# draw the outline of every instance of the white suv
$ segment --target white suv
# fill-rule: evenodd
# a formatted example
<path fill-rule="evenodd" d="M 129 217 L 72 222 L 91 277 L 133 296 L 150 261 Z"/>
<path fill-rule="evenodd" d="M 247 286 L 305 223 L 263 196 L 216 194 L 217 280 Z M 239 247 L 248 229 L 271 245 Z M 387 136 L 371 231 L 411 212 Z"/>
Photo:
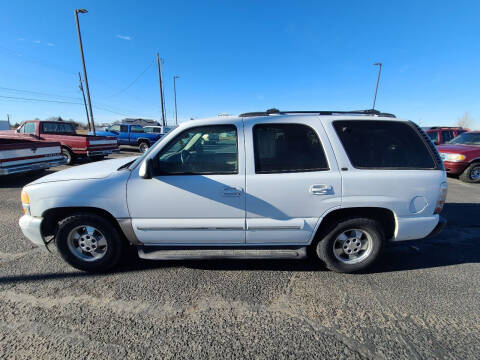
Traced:
<path fill-rule="evenodd" d="M 186 122 L 167 135 L 141 157 L 116 159 L 79 166 L 43 177 L 25 186 L 21 196 L 25 214 L 19 221 L 23 232 L 33 243 L 48 247 L 53 238 L 62 257 L 74 267 L 88 271 L 104 271 L 116 265 L 128 244 L 137 246 L 139 257 L 146 259 L 267 258 L 303 258 L 310 252 L 334 271 L 351 272 L 365 269 L 379 257 L 387 241 L 419 239 L 440 231 L 446 222 L 439 217 L 447 192 L 446 174 L 435 147 L 425 133 L 412 122 L 370 110 L 355 112 L 283 112 L 273 109 L 266 112 Z"/>

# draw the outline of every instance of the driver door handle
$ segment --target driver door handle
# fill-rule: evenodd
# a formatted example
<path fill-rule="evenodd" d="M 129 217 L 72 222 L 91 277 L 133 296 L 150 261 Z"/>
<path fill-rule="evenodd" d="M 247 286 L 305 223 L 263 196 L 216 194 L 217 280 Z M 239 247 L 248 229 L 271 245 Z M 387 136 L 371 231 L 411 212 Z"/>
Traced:
<path fill-rule="evenodd" d="M 324 184 L 315 184 L 310 186 L 310 192 L 314 195 L 326 195 L 333 194 L 333 186 Z"/>
<path fill-rule="evenodd" d="M 244 189 L 240 188 L 226 186 L 224 188 L 223 186 L 223 191 L 222 195 L 224 196 L 233 197 L 239 197 Z"/>

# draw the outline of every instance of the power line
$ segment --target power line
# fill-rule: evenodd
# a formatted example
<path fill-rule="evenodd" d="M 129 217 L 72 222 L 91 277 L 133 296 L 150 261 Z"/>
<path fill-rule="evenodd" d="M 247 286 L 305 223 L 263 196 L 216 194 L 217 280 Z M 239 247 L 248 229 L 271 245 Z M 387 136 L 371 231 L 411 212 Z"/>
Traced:
<path fill-rule="evenodd" d="M 0 95 L 0 98 L 12 99 L 14 100 L 33 101 L 45 102 L 54 103 L 75 104 L 77 105 L 79 104 L 81 105 L 82 103 L 77 102 L 73 102 L 54 100 L 38 99 L 32 98 L 14 97 L 10 96 L 6 96 Z"/>
<path fill-rule="evenodd" d="M 112 95 L 106 97 L 106 98 L 110 98 L 118 95 L 126 91 L 127 90 L 137 82 L 149 69 L 154 63 L 154 61 L 152 61 L 135 79 L 124 88 L 116 93 Z"/>
<path fill-rule="evenodd" d="M 80 98 L 76 97 L 67 96 L 56 94 L 39 92 L 37 91 L 33 91 L 21 89 L 12 88 L 6 87 L 1 87 L 0 85 L 0 89 L 10 91 L 16 92 L 20 92 L 32 94 L 48 96 L 53 96 L 61 98 L 78 100 L 82 100 Z"/>

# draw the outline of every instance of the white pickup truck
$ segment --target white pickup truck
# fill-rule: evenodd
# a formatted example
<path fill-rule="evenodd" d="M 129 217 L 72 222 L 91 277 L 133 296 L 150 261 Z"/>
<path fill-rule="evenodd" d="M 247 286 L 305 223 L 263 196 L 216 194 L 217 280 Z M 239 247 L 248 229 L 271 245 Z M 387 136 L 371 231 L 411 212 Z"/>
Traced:
<path fill-rule="evenodd" d="M 0 136 L 0 175 L 6 175 L 41 170 L 65 164 L 66 160 L 62 154 L 60 143 L 54 142 L 47 142 L 15 138 L 5 137 Z"/>
<path fill-rule="evenodd" d="M 437 151 L 427 135 L 415 123 L 370 110 L 355 112 L 283 112 L 273 109 L 265 112 L 186 122 L 175 129 L 139 158 L 125 158 L 84 165 L 45 176 L 24 187 L 21 200 L 26 214 L 19 221 L 24 234 L 34 243 L 44 246 L 52 236 L 62 257 L 74 267 L 88 271 L 105 271 L 117 264 L 127 245 L 136 245 L 140 257 L 145 259 L 272 258 L 303 258 L 309 254 L 318 257 L 331 271 L 352 272 L 365 269 L 379 257 L 386 242 L 425 238 L 441 230 L 446 223 L 440 216 L 447 190 L 446 175 Z"/>

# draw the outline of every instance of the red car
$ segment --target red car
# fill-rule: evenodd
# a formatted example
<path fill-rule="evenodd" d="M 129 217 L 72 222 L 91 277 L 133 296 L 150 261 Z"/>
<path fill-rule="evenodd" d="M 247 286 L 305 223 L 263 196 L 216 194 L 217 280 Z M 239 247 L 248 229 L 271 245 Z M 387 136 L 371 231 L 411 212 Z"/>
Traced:
<path fill-rule="evenodd" d="M 436 146 L 437 145 L 446 143 L 453 139 L 462 133 L 469 131 L 461 127 L 431 127 L 429 128 L 424 128 L 425 131 L 429 136 Z"/>
<path fill-rule="evenodd" d="M 21 126 L 14 131 L 5 131 L 0 133 L 22 137 L 28 137 L 43 141 L 56 141 L 61 143 L 63 155 L 66 159 L 68 165 L 74 164 L 76 157 L 87 157 L 93 160 L 100 160 L 112 153 L 120 151 L 116 137 L 99 136 L 85 135 L 77 134 L 73 125 L 69 122 L 57 121 L 48 121 L 34 120 L 24 122 Z"/>
<path fill-rule="evenodd" d="M 466 182 L 475 183 L 480 183 L 480 131 L 474 131 L 470 132 L 464 132 L 447 144 L 436 146 L 444 163 L 447 173 L 455 175 L 459 175 L 459 179 Z"/>

